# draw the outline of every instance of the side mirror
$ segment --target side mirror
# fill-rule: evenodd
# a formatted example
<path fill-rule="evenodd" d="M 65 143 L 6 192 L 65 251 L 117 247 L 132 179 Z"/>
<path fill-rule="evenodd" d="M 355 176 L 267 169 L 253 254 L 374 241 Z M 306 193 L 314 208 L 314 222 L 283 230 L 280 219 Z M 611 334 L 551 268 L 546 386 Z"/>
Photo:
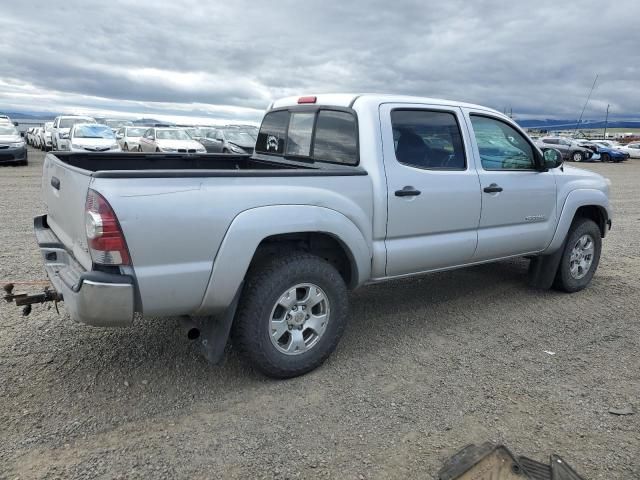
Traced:
<path fill-rule="evenodd" d="M 544 165 L 547 169 L 551 169 L 559 167 L 562 165 L 563 161 L 562 155 L 559 151 L 555 149 L 549 148 L 543 152 Z"/>
<path fill-rule="evenodd" d="M 119 139 L 125 138 L 124 137 L 124 135 L 120 133 L 118 133 L 117 135 L 116 133 L 116 138 Z"/>

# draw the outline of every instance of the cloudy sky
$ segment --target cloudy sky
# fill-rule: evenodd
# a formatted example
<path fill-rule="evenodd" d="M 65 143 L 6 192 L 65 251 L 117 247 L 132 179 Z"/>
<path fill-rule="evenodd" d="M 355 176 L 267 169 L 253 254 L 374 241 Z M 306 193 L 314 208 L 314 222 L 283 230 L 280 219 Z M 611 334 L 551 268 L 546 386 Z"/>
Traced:
<path fill-rule="evenodd" d="M 600 119 L 609 103 L 614 117 L 640 119 L 640 0 L 620 0 L 613 2 L 578 0 L 554 1 L 460 0 L 373 1 L 359 0 L 228 0 L 120 0 L 4 1 L 0 15 L 0 110 L 106 113 L 113 115 L 178 115 L 256 121 L 272 99 L 291 94 L 330 92 L 383 92 L 447 98 L 487 105 L 497 109 L 511 108 L 518 117 L 577 118 L 596 74 L 600 77 L 584 118 Z"/>

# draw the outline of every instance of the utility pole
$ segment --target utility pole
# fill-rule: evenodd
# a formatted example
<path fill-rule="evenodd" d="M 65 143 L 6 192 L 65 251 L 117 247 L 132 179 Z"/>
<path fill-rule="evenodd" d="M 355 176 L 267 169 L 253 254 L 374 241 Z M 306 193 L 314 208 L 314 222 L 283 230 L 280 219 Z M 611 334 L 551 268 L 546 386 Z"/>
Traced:
<path fill-rule="evenodd" d="M 579 124 L 581 123 L 584 112 L 591 97 L 593 91 L 596 85 L 599 76 L 600 75 L 596 74 L 594 81 L 584 105 L 582 111 L 574 129 L 574 132 L 577 131 Z M 575 137 L 575 132 L 574 135 Z"/>
<path fill-rule="evenodd" d="M 603 137 L 604 140 L 606 140 L 606 135 L 608 123 L 608 118 L 610 105 L 608 104 L 607 106 L 605 122 Z"/>

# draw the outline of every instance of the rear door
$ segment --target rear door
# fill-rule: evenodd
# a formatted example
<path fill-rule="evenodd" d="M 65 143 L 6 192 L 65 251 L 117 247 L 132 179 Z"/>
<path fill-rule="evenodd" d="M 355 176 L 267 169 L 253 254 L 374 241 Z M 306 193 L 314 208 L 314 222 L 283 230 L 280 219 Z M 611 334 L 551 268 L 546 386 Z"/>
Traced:
<path fill-rule="evenodd" d="M 486 112 L 465 109 L 466 117 L 472 134 L 473 148 L 482 190 L 482 212 L 478 234 L 478 245 L 473 261 L 482 261 L 537 252 L 546 248 L 551 241 L 556 227 L 556 183 L 553 171 L 541 172 L 536 169 L 537 150 L 525 134 L 507 120 Z"/>
<path fill-rule="evenodd" d="M 85 227 L 85 206 L 87 194 L 91 178 L 88 173 L 64 163 L 49 153 L 45 158 L 42 182 L 42 190 L 43 198 L 47 207 L 47 221 L 49 226 L 68 250 L 72 252 L 77 261 L 86 269 L 91 269 L 92 263 L 88 249 Z"/>
<path fill-rule="evenodd" d="M 380 108 L 384 163 L 388 192 L 388 213 L 386 243 L 387 255 L 386 276 L 396 276 L 462 265 L 470 261 L 477 246 L 477 230 L 480 217 L 480 187 L 477 172 L 467 156 L 470 146 L 462 128 L 464 124 L 460 108 L 414 104 L 382 104 Z"/>

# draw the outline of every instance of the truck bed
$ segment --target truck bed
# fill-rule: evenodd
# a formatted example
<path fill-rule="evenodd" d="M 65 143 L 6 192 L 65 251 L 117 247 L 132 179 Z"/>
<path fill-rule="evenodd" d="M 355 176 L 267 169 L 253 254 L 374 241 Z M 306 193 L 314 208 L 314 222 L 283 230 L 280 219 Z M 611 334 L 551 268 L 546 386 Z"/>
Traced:
<path fill-rule="evenodd" d="M 254 176 L 323 176 L 346 175 L 367 175 L 363 169 L 351 166 L 288 160 L 283 159 L 273 160 L 245 155 L 215 154 L 205 154 L 121 153 L 76 153 L 54 152 L 55 157 L 68 165 L 90 172 L 92 177 L 105 178 L 184 177 Z"/>

